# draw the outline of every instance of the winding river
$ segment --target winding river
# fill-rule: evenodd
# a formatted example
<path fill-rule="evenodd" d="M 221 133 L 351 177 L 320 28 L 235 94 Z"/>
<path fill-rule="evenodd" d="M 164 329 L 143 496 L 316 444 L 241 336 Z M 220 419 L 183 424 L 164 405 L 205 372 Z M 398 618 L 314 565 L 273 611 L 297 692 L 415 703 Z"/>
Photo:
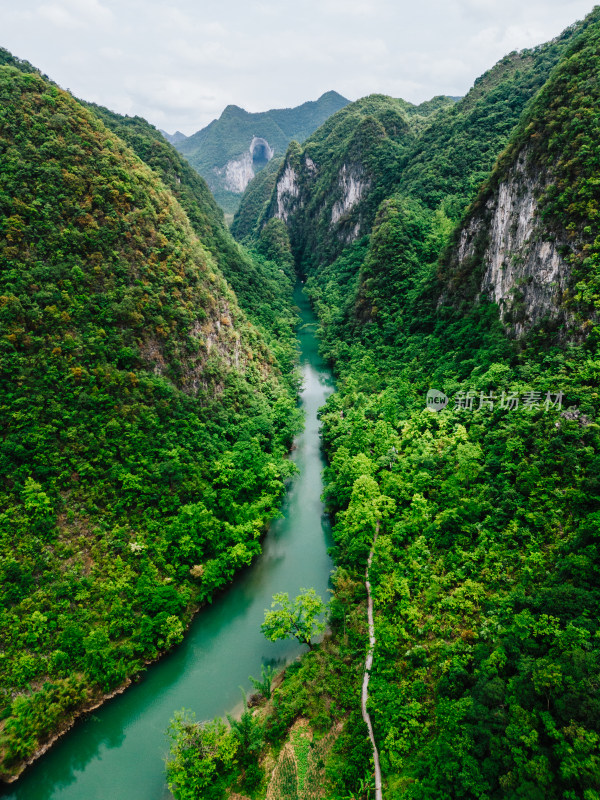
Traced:
<path fill-rule="evenodd" d="M 299 284 L 293 297 L 301 312 L 299 336 L 301 350 L 300 361 L 304 382 L 300 400 L 305 414 L 305 427 L 291 456 L 299 469 L 282 504 L 282 517 L 274 522 L 265 538 L 262 556 L 195 618 L 182 645 L 146 671 L 140 681 L 75 725 L 54 747 L 25 773 L 24 777 L 1 795 L 12 800 L 160 800 L 171 797 L 164 780 L 164 760 L 168 747 L 165 732 L 174 712 L 184 707 L 193 710 L 200 721 L 234 711 L 241 706 L 241 687 L 250 690 L 249 675 L 260 676 L 261 663 L 282 665 L 296 657 L 303 648 L 292 642 L 269 643 L 260 633 L 260 623 L 275 591 L 288 591 L 293 597 L 301 587 L 313 587 L 325 600 L 332 565 L 327 553 L 329 530 L 320 498 L 322 490 L 318 409 L 333 390 L 333 376 L 318 355 L 315 335 L 316 319 Z"/>

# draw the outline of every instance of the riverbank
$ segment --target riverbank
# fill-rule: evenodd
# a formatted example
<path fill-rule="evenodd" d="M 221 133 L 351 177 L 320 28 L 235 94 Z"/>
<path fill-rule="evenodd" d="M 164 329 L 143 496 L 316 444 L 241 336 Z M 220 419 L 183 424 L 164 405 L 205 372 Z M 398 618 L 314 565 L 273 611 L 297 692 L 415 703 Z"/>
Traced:
<path fill-rule="evenodd" d="M 170 796 L 164 782 L 163 759 L 168 749 L 165 731 L 174 712 L 183 707 L 192 709 L 201 720 L 229 713 L 240 703 L 240 686 L 250 690 L 249 675 L 259 675 L 262 662 L 283 667 L 304 650 L 292 642 L 268 643 L 261 634 L 259 626 L 275 592 L 283 590 L 295 595 L 302 586 L 313 586 L 325 599 L 332 565 L 326 550 L 330 543 L 328 524 L 320 498 L 322 492 L 321 471 L 323 467 L 317 412 L 333 389 L 333 376 L 318 355 L 314 332 L 316 320 L 299 286 L 294 299 L 301 309 L 300 362 L 304 383 L 300 399 L 306 417 L 304 431 L 297 437 L 291 457 L 301 472 L 293 477 L 281 508 L 282 516 L 273 522 L 263 541 L 263 553 L 225 590 L 193 617 L 183 643 L 146 669 L 126 691 L 80 719 L 8 789 L 7 800 L 106 800 L 161 800 Z"/>

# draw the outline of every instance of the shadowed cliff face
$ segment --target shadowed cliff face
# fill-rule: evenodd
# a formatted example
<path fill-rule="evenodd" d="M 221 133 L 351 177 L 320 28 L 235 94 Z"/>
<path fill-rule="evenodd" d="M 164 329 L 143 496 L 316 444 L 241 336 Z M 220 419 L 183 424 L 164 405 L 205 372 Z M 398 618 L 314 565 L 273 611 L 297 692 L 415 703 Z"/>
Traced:
<path fill-rule="evenodd" d="M 253 162 L 256 168 L 264 166 L 274 157 L 274 151 L 266 139 L 259 137 L 254 137 L 250 145 L 250 151 Z"/>
<path fill-rule="evenodd" d="M 461 231 L 453 266 L 457 273 L 450 283 L 456 284 L 465 270 L 473 269 L 481 276 L 478 295 L 487 297 L 499 306 L 500 318 L 512 335 L 520 336 L 532 326 L 544 320 L 557 324 L 567 321 L 562 303 L 563 295 L 569 281 L 570 269 L 560 252 L 567 244 L 566 232 L 558 236 L 549 230 L 542 218 L 539 198 L 553 182 L 552 173 L 539 171 L 534 163 L 531 150 L 527 148 L 521 152 L 493 195 L 488 198 L 478 214 L 471 217 Z"/>
<path fill-rule="evenodd" d="M 303 147 L 294 142 L 289 147 L 261 224 L 274 217 L 283 220 L 288 228 L 292 247 L 300 270 L 306 274 L 319 265 L 332 261 L 344 248 L 369 231 L 378 205 L 390 189 L 399 160 L 414 135 L 410 127 L 406 110 L 411 104 L 381 95 L 372 95 L 349 105 L 336 114 L 309 139 Z"/>
<path fill-rule="evenodd" d="M 600 114 L 600 93 L 597 77 L 600 66 L 600 20 L 595 11 L 586 21 L 587 29 L 560 63 L 517 126 L 510 145 L 500 157 L 494 171 L 484 185 L 455 238 L 455 243 L 442 270 L 445 287 L 440 301 L 487 297 L 499 305 L 500 317 L 510 335 L 520 337 L 538 325 L 570 337 L 586 335 L 598 319 L 600 242 L 597 236 L 597 220 L 600 203 L 597 161 L 598 121 Z"/>
<path fill-rule="evenodd" d="M 242 194 L 251 180 L 273 157 L 274 151 L 265 138 L 253 137 L 248 150 L 239 157 L 228 161 L 223 168 L 214 167 L 215 174 L 224 181 L 224 188 L 228 191 L 237 194 Z"/>

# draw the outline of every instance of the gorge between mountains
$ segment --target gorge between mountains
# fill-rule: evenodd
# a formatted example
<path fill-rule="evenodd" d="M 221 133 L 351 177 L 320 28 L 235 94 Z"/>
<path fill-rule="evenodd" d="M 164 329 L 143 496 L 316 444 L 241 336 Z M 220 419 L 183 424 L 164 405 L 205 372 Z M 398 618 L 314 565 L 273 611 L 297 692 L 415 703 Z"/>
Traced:
<path fill-rule="evenodd" d="M 191 136 L 165 137 L 147 121 L 76 99 L 31 65 L 0 49 L 0 627 L 0 758 L 5 797 L 15 800 L 162 800 L 466 800 L 599 800 L 600 772 L 600 425 L 600 84 L 600 8 L 552 40 L 502 57 L 461 97 L 440 95 L 419 104 L 376 93 L 350 102 L 333 91 L 299 107 L 252 114 L 230 104 L 216 121 Z M 317 642 L 309 639 L 311 588 L 327 602 L 327 633 Z M 428 410 L 425 397 L 431 391 L 480 400 Z M 262 622 L 273 598 L 281 613 Z M 20 773 L 52 741 L 50 750 Z"/>

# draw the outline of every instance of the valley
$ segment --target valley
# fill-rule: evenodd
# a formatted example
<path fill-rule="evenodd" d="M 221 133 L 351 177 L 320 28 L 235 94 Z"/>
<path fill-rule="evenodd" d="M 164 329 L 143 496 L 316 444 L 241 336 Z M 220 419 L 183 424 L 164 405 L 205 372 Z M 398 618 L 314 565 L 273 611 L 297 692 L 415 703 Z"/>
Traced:
<path fill-rule="evenodd" d="M 231 144 L 222 125 L 232 118 L 246 143 L 220 157 L 219 169 L 241 158 L 227 186 L 206 185 L 187 136 L 168 141 L 152 124 L 74 99 L 31 66 L 0 50 L 2 190 L 2 466 L 2 714 L 0 742 L 4 780 L 11 780 L 58 729 L 75 725 L 4 794 L 14 799 L 121 797 L 230 800 L 596 799 L 600 782 L 599 432 L 599 257 L 600 9 L 544 44 L 505 55 L 462 97 L 440 95 L 419 104 L 377 93 L 352 102 L 328 92 L 329 114 L 301 128 L 294 114 L 276 118 L 291 137 L 278 145 L 245 111 L 230 105 L 215 124 L 213 149 Z M 273 594 L 312 588 L 328 603 L 326 634 L 314 646 L 266 641 L 260 626 Z M 280 669 L 245 706 L 238 691 L 268 663 Z M 126 692 L 77 722 L 80 711 L 131 680 Z M 431 389 L 450 399 L 433 410 L 425 402 Z M 227 227 L 222 207 L 236 213 Z M 208 143 L 209 126 L 194 136 Z M 230 207 L 219 191 L 237 195 Z"/>
<path fill-rule="evenodd" d="M 126 692 L 82 719 L 10 789 L 1 795 L 9 800 L 38 800 L 112 797 L 130 800 L 157 800 L 169 796 L 165 781 L 164 758 L 168 750 L 167 729 L 174 711 L 184 708 L 192 710 L 200 720 L 238 711 L 242 701 L 241 687 L 250 693 L 249 675 L 260 675 L 261 663 L 273 664 L 279 669 L 298 656 L 302 646 L 287 642 L 275 644 L 266 641 L 260 631 L 260 623 L 274 593 L 281 590 L 296 594 L 303 586 L 311 586 L 326 598 L 331 566 L 326 548 L 332 543 L 321 500 L 323 460 L 321 456 L 317 412 L 333 389 L 331 374 L 318 355 L 314 336 L 315 320 L 300 285 L 293 296 L 301 309 L 299 362 L 302 375 L 301 407 L 305 415 L 305 429 L 297 436 L 290 459 L 298 470 L 287 490 L 280 517 L 273 522 L 263 542 L 260 557 L 194 617 L 181 645 L 147 670 Z"/>

